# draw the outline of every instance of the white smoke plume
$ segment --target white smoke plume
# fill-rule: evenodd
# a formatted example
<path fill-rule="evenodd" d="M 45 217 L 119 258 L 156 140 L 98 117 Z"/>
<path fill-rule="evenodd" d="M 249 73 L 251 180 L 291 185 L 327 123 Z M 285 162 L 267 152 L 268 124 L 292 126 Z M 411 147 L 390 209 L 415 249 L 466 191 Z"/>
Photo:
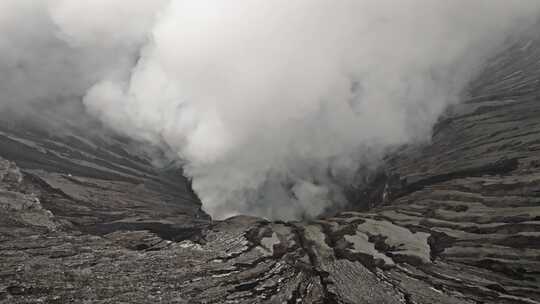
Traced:
<path fill-rule="evenodd" d="M 82 98 L 88 112 L 123 134 L 157 145 L 164 143 L 182 160 L 206 211 L 217 218 L 242 213 L 286 219 L 317 215 L 345 201 L 340 189 L 349 184 L 358 168 L 372 165 L 388 147 L 428 138 L 431 128 L 445 106 L 458 101 L 458 96 L 479 68 L 510 34 L 534 23 L 540 9 L 540 0 L 342 0 L 338 1 L 324 0 L 100 0 L 84 1 L 62 0 L 1 0 L 0 10 L 0 105 L 36 105 L 43 100 L 72 99 Z"/>

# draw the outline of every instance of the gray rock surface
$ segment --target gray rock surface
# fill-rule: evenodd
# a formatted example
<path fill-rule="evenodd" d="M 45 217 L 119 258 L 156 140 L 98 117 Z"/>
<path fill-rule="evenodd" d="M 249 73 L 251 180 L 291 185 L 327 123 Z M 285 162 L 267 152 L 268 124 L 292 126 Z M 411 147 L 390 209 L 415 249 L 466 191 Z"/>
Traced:
<path fill-rule="evenodd" d="M 39 194 L 42 205 L 55 214 L 55 217 L 72 223 L 80 230 L 100 234 L 111 232 L 120 229 L 147 229 L 157 233 L 186 233 L 202 219 L 206 222 L 210 219 L 201 209 L 201 203 L 191 189 L 189 181 L 183 177 L 181 170 L 167 165 L 158 170 L 149 159 L 160 155 L 146 153 L 138 149 L 137 143 L 113 134 L 98 123 L 85 116 L 84 110 L 72 107 L 71 114 L 77 119 L 60 122 L 61 118 L 54 110 L 48 111 L 44 109 L 37 114 L 30 112 L 23 115 L 19 113 L 0 113 L 0 157 L 14 162 L 23 170 L 26 177 L 21 186 L 24 192 Z M 176 238 L 174 234 L 165 238 Z"/>
<path fill-rule="evenodd" d="M 240 216 L 221 221 L 211 221 L 200 209 L 200 204 L 189 188 L 189 182 L 177 176 L 156 171 L 147 161 L 130 155 L 124 145 L 99 144 L 97 138 L 78 139 L 79 145 L 59 146 L 65 140 L 14 131 L 4 126 L 0 139 L 0 303 L 419 303 L 540 303 L 540 37 L 534 32 L 516 42 L 494 59 L 471 85 L 470 94 L 463 103 L 450 108 L 434 129 L 432 143 L 405 147 L 387 157 L 381 176 L 363 190 L 370 199 L 368 212 L 346 211 L 332 217 L 306 222 L 270 222 L 254 217 Z"/>

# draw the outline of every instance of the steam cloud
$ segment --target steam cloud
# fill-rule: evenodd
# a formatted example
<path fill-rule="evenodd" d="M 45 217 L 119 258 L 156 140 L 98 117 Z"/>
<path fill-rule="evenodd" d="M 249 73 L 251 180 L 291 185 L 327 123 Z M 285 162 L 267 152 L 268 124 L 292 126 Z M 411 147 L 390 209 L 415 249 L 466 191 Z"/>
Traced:
<path fill-rule="evenodd" d="M 217 218 L 242 213 L 285 219 L 319 215 L 327 208 L 346 202 L 340 188 L 351 183 L 358 168 L 374 164 L 387 148 L 412 141 L 428 139 L 431 128 L 444 107 L 457 101 L 459 95 L 481 65 L 511 33 L 536 21 L 540 6 L 538 0 L 377 0 L 270 0 L 100 0 L 84 1 L 62 0 L 1 0 L 0 6 L 0 104 L 33 108 L 44 100 L 70 99 L 83 101 L 88 111 L 119 132 L 154 145 L 165 144 L 177 153 L 203 202 L 205 210 Z"/>

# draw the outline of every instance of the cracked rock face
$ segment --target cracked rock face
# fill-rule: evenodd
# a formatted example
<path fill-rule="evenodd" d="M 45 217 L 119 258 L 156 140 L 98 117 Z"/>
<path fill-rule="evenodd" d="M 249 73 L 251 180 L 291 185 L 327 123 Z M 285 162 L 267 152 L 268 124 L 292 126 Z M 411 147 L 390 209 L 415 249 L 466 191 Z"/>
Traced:
<path fill-rule="evenodd" d="M 464 102 L 449 109 L 434 129 L 433 142 L 420 146 L 408 146 L 387 157 L 383 178 L 368 186 L 371 210 L 363 212 L 353 210 L 310 222 L 270 222 L 254 217 L 241 216 L 214 222 L 200 210 L 200 202 L 190 190 L 189 182 L 176 172 L 157 171 L 143 158 L 129 154 L 125 142 L 97 135 L 87 136 L 75 128 L 70 137 L 54 138 L 31 128 L 22 133 L 11 123 L 0 126 L 0 303 L 436 303 L 540 303 L 540 36 L 536 34 L 520 40 L 499 55 L 471 85 L 470 95 Z"/>

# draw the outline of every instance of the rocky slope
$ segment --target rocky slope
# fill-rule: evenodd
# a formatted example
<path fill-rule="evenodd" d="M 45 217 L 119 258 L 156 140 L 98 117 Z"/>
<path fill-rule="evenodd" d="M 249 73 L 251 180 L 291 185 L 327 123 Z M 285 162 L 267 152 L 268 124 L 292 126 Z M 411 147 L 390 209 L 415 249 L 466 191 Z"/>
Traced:
<path fill-rule="evenodd" d="M 405 147 L 387 158 L 383 174 L 367 190 L 372 208 L 367 212 L 351 211 L 311 222 L 272 222 L 244 216 L 213 222 L 199 209 L 200 204 L 189 189 L 189 182 L 175 175 L 154 169 L 146 160 L 129 154 L 125 143 L 109 139 L 101 143 L 98 135 L 88 138 L 82 130 L 69 140 L 41 135 L 37 130 L 21 132 L 14 124 L 4 125 L 1 133 L 0 162 L 0 303 L 448 303 L 540 303 L 540 34 L 534 32 L 520 39 L 491 61 L 471 87 L 469 97 L 449 110 L 434 129 L 432 143 Z"/>
<path fill-rule="evenodd" d="M 101 233 L 112 231 L 122 227 L 151 229 L 157 233 L 172 229 L 171 225 L 181 229 L 177 223 L 187 223 L 191 225 L 201 218 L 209 219 L 200 209 L 201 203 L 191 190 L 189 181 L 183 177 L 181 171 L 173 169 L 157 169 L 150 161 L 150 155 L 142 151 L 134 153 L 137 143 L 114 135 L 99 124 L 86 117 L 82 109 L 76 109 L 71 105 L 70 113 L 72 117 L 76 117 L 76 121 L 57 121 L 63 119 L 53 111 L 41 110 L 38 117 L 34 114 L 1 113 L 0 128 L 0 157 L 14 161 L 25 172 L 24 192 L 39 193 L 42 204 L 49 210 L 54 213 L 56 218 L 65 220 L 84 230 L 96 230 Z"/>

